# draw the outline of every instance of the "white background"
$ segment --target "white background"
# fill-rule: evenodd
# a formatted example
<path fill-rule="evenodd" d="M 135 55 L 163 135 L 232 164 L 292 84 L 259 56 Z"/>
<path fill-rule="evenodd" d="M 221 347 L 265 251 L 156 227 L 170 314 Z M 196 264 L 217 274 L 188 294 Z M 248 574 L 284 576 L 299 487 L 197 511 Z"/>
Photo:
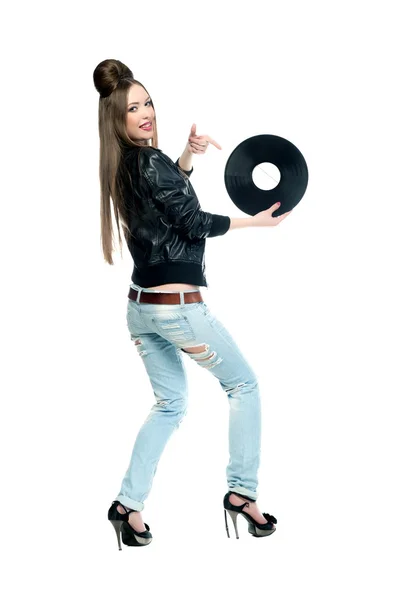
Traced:
<path fill-rule="evenodd" d="M 398 292 L 398 202 L 397 31 L 392 2 L 176 2 L 22 3 L 5 14 L 1 84 L 3 168 L 2 213 L 2 472 L 2 531 L 5 598 L 232 598 L 312 599 L 398 598 L 397 568 Z M 151 94 L 157 113 L 160 149 L 174 160 L 181 155 L 194 122 L 199 134 L 210 134 L 221 146 L 194 158 L 191 180 L 204 210 L 236 217 L 246 216 L 231 201 L 224 186 L 224 167 L 231 153 L 246 137 L 272 133 L 292 141 L 304 155 L 309 169 L 309 186 L 301 202 L 277 228 L 238 229 L 206 242 L 207 288 L 203 298 L 234 337 L 258 376 L 262 395 L 262 444 L 258 506 L 278 518 L 277 532 L 259 540 L 248 534 L 245 519 L 238 518 L 240 539 L 226 536 L 222 502 L 226 485 L 228 401 L 216 379 L 185 356 L 190 389 L 189 412 L 165 448 L 143 515 L 155 539 L 146 549 L 125 547 L 121 553 L 106 512 L 120 488 L 136 435 L 155 400 L 142 362 L 130 338 L 124 318 L 133 263 L 125 243 L 112 268 L 103 261 L 100 244 L 98 98 L 91 76 L 97 64 L 108 57 L 125 62 Z"/>

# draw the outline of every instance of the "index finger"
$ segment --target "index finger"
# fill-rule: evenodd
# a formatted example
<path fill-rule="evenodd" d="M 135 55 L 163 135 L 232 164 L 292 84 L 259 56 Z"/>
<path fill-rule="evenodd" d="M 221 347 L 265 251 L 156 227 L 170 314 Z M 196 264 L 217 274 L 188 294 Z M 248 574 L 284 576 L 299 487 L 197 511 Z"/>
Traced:
<path fill-rule="evenodd" d="M 215 146 L 216 148 L 221 149 L 223 148 L 214 140 L 208 136 L 204 136 L 207 141 Z"/>

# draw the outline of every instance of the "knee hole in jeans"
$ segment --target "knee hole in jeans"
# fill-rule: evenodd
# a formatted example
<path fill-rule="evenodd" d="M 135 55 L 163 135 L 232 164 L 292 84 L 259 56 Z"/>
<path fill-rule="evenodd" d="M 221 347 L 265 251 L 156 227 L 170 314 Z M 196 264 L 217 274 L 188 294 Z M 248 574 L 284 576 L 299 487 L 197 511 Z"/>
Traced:
<path fill-rule="evenodd" d="M 190 347 L 182 348 L 182 352 L 183 351 L 192 355 L 193 354 L 201 353 L 209 350 L 209 344 L 201 344 L 199 345 Z M 206 357 L 197 358 L 194 356 L 190 356 L 198 362 L 209 361 L 216 356 L 216 351 L 211 351 Z M 209 364 L 209 365 L 205 363 L 204 366 L 211 368 L 215 366 L 223 360 L 220 356 L 215 363 Z"/>
<path fill-rule="evenodd" d="M 199 353 L 203 352 L 208 349 L 209 349 L 209 346 L 205 344 L 201 344 L 196 346 L 190 347 L 182 348 L 183 351 L 189 353 Z M 196 359 L 199 360 L 205 360 L 203 359 Z"/>

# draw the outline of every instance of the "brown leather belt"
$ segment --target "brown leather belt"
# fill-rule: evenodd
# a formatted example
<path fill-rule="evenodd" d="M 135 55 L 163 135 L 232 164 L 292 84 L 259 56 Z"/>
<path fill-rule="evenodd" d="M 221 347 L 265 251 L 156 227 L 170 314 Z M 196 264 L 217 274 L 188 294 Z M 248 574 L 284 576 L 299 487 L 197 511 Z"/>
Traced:
<path fill-rule="evenodd" d="M 164 304 L 180 304 L 180 292 L 152 292 L 142 291 L 140 297 L 139 303 Z M 184 304 L 204 301 L 203 300 L 200 291 L 183 291 Z M 128 297 L 132 300 L 136 300 L 138 295 L 138 291 L 130 287 Z"/>

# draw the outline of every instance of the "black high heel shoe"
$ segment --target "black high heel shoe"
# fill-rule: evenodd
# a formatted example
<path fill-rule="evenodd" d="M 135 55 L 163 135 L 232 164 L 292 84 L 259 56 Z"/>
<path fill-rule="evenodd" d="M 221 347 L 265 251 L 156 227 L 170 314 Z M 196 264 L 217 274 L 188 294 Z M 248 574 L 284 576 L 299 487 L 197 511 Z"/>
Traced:
<path fill-rule="evenodd" d="M 236 538 L 239 539 L 237 524 L 237 518 L 238 514 L 242 514 L 244 518 L 249 522 L 248 531 L 255 537 L 263 537 L 272 534 L 277 528 L 272 524 L 277 524 L 277 519 L 273 516 L 267 513 L 262 513 L 266 520 L 268 522 L 260 524 L 251 516 L 242 510 L 250 505 L 248 501 L 239 506 L 232 505 L 229 499 L 230 494 L 234 494 L 249 501 L 254 502 L 254 500 L 244 495 L 230 491 L 225 494 L 223 501 L 225 521 L 226 526 L 227 536 L 230 537 L 227 521 L 227 514 L 228 512 L 233 522 L 236 534 Z"/>
<path fill-rule="evenodd" d="M 121 543 L 121 531 L 122 533 L 122 540 L 125 545 L 130 546 L 141 546 L 148 545 L 152 540 L 152 535 L 150 532 L 150 528 L 145 522 L 146 531 L 142 532 L 138 532 L 132 527 L 128 521 L 128 516 L 130 512 L 139 512 L 133 509 L 129 509 L 123 505 L 118 501 L 114 500 L 108 511 L 108 520 L 110 520 L 116 531 L 119 549 L 122 550 Z M 122 514 L 117 511 L 117 506 L 121 505 L 126 512 Z"/>

